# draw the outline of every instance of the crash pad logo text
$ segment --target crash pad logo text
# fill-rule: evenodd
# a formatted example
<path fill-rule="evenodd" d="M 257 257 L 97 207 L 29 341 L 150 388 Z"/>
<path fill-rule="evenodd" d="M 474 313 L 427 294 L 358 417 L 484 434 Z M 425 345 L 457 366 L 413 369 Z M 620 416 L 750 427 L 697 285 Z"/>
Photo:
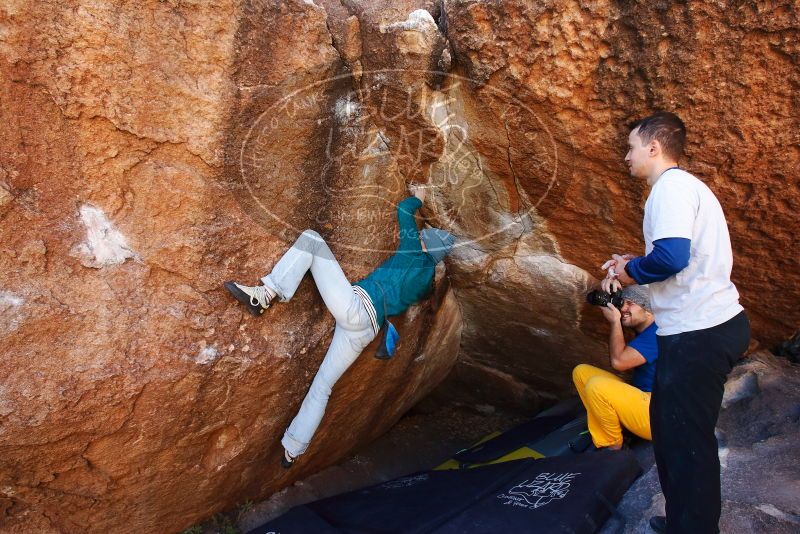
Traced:
<path fill-rule="evenodd" d="M 392 481 L 387 482 L 381 485 L 382 488 L 389 489 L 394 489 L 412 486 L 426 481 L 429 479 L 429 475 L 423 473 L 423 474 L 412 476 L 406 477 Z"/>
<path fill-rule="evenodd" d="M 503 504 L 511 506 L 518 506 L 530 509 L 535 509 L 545 505 L 555 499 L 562 499 L 568 494 L 571 484 L 580 473 L 542 473 L 532 480 L 526 480 L 515 486 L 506 493 L 498 495 L 499 499 L 506 500 Z"/>

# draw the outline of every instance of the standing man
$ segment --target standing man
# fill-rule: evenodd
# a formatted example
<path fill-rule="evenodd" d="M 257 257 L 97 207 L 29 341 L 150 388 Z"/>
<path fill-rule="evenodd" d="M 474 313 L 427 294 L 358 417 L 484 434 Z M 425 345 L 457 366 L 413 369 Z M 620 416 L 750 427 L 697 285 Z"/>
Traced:
<path fill-rule="evenodd" d="M 697 178 L 678 167 L 686 136 L 685 124 L 673 113 L 662 112 L 633 123 L 628 142 L 629 148 L 625 160 L 633 178 L 646 179 L 651 188 L 645 207 L 643 226 L 646 256 L 633 258 L 615 254 L 603 267 L 609 270 L 603 285 L 604 290 L 636 284 L 649 284 L 651 305 L 658 325 L 657 338 L 659 355 L 650 411 L 654 448 L 660 482 L 666 501 L 666 516 L 651 517 L 650 526 L 657 532 L 692 534 L 718 533 L 721 504 L 718 446 L 714 431 L 720 408 L 727 374 L 747 348 L 750 335 L 749 321 L 739 301 L 739 294 L 731 281 L 732 253 L 729 234 L 722 208 L 711 190 Z"/>

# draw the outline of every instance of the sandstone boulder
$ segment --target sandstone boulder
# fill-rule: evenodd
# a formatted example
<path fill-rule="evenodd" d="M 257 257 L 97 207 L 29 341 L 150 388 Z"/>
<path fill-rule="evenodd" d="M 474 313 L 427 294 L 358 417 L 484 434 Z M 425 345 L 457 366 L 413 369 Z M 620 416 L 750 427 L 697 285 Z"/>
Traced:
<path fill-rule="evenodd" d="M 367 140 L 347 127 L 359 104 L 347 105 L 350 82 L 313 87 L 346 67 L 332 42 L 325 9 L 311 2 L 220 2 L 205 4 L 152 1 L 145 3 L 11 3 L 0 9 L 3 38 L 2 116 L 7 126 L 2 140 L 0 281 L 0 530 L 12 532 L 174 532 L 243 500 L 262 496 L 337 459 L 379 435 L 445 377 L 457 356 L 462 320 L 444 271 L 440 272 L 437 293 L 396 321 L 404 341 L 390 363 L 373 359 L 371 346 L 339 384 L 313 448 L 299 465 L 287 473 L 278 466 L 280 436 L 296 411 L 327 348 L 334 323 L 309 279 L 294 298 L 258 320 L 247 315 L 220 287 L 226 278 L 255 283 L 303 228 L 313 227 L 325 235 L 353 281 L 365 275 L 395 248 L 397 236 L 394 206 L 405 194 L 405 187 L 384 188 L 393 181 L 390 162 L 378 159 L 372 175 L 350 160 L 350 145 Z M 309 99 L 296 101 L 273 137 L 270 120 L 282 97 L 299 90 Z M 366 183 L 379 189 L 370 196 L 351 193 Z M 271 186 L 260 196 L 262 180 Z"/>
<path fill-rule="evenodd" d="M 797 327 L 800 280 L 793 249 L 798 205 L 797 168 L 798 13 L 791 2 L 686 3 L 540 2 L 304 0 L 93 2 L 6 2 L 0 9 L 0 114 L 5 126 L 0 149 L 0 517 L 6 531 L 173 532 L 238 502 L 264 496 L 338 459 L 380 434 L 442 380 L 461 356 L 443 391 L 446 398 L 533 410 L 571 391 L 569 371 L 579 361 L 603 364 L 605 328 L 598 312 L 585 306 L 584 297 L 608 252 L 639 251 L 644 184 L 629 181 L 622 164 L 626 121 L 661 107 L 679 112 L 690 126 L 686 166 L 713 187 L 728 214 L 736 258 L 734 277 L 753 322 L 755 338 L 768 345 L 789 336 Z M 260 321 L 247 316 L 220 288 L 226 278 L 255 282 L 305 227 L 325 235 L 350 278 L 361 278 L 392 251 L 397 241 L 394 210 L 411 180 L 428 184 L 431 193 L 421 218 L 461 237 L 432 298 L 398 319 L 404 339 L 399 355 L 388 363 L 362 357 L 337 388 L 314 448 L 290 473 L 277 468 L 278 439 L 302 398 L 329 342 L 332 322 L 309 279 L 291 304 L 279 305 Z"/>

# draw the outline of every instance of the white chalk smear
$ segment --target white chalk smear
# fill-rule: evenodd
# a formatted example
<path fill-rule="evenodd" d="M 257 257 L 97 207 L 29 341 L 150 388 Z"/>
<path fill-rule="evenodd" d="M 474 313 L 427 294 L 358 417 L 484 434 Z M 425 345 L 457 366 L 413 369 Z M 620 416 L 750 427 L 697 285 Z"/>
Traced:
<path fill-rule="evenodd" d="M 128 246 L 125 236 L 113 226 L 101 209 L 85 204 L 80 209 L 80 218 L 87 230 L 87 236 L 86 241 L 73 247 L 71 254 L 79 258 L 84 266 L 97 268 L 124 263 L 125 259 L 137 257 L 136 253 Z"/>
<path fill-rule="evenodd" d="M 400 30 L 423 31 L 428 27 L 436 28 L 436 23 L 431 14 L 427 10 L 419 9 L 410 13 L 405 21 L 385 25 L 381 25 L 379 29 L 381 33 L 385 33 L 388 30 Z"/>
<path fill-rule="evenodd" d="M 198 354 L 194 359 L 196 363 L 201 364 L 201 365 L 210 363 L 216 360 L 218 355 L 218 350 L 213 346 L 202 348 Z"/>
<path fill-rule="evenodd" d="M 8 291 L 0 291 L 0 335 L 7 335 L 15 331 L 20 325 L 25 317 L 25 313 L 21 307 L 25 302 L 23 298 Z M 0 395 L 1 400 L 3 395 Z"/>
<path fill-rule="evenodd" d="M 351 118 L 360 112 L 360 106 L 358 102 L 351 100 L 351 94 L 346 97 L 341 98 L 336 102 L 334 111 L 337 119 L 341 122 L 343 122 Z"/>
<path fill-rule="evenodd" d="M 0 291 L 0 309 L 8 309 L 8 308 L 21 306 L 25 302 L 22 298 L 15 295 L 10 292 L 6 291 Z"/>

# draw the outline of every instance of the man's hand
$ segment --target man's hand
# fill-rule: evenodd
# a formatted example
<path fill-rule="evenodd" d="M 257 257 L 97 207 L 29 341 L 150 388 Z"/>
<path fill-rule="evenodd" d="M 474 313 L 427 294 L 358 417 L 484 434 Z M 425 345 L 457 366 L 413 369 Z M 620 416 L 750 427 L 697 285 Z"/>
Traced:
<path fill-rule="evenodd" d="M 618 280 L 622 283 L 623 286 L 636 285 L 637 283 L 633 278 L 629 276 L 625 270 L 625 267 L 633 257 L 628 254 L 620 256 L 616 255 L 612 255 L 612 257 L 616 262 L 616 271 L 618 276 Z"/>
<path fill-rule="evenodd" d="M 612 293 L 622 288 L 622 286 L 617 277 L 616 273 L 611 269 L 608 275 L 602 280 L 600 285 L 602 290 L 607 293 Z"/>
<path fill-rule="evenodd" d="M 411 182 L 408 186 L 408 189 L 411 195 L 417 197 L 420 201 L 424 202 L 425 197 L 426 193 L 426 189 L 423 185 Z"/>
<path fill-rule="evenodd" d="M 611 259 L 604 263 L 601 268 L 608 270 L 607 276 L 601 283 L 601 288 L 605 291 L 610 293 L 625 286 L 638 284 L 635 280 L 629 276 L 625 270 L 625 266 L 634 256 L 630 254 L 621 255 L 613 254 Z"/>
<path fill-rule="evenodd" d="M 602 307 L 601 310 L 604 316 L 608 322 L 612 324 L 620 322 L 621 318 L 621 313 L 619 309 L 618 309 L 609 302 L 606 307 Z"/>

